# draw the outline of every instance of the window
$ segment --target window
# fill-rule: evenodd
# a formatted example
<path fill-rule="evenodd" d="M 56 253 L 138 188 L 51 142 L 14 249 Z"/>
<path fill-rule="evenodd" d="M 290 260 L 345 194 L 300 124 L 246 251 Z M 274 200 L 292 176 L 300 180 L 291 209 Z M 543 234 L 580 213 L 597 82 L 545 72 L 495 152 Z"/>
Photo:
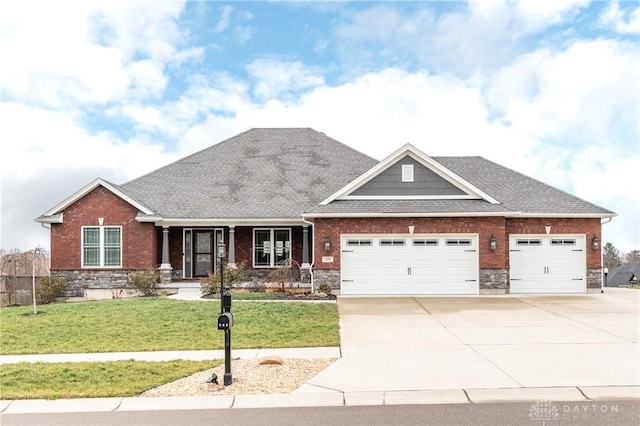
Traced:
<path fill-rule="evenodd" d="M 121 227 L 98 226 L 94 227 L 82 227 L 82 267 L 121 267 L 122 263 L 122 236 Z"/>
<path fill-rule="evenodd" d="M 380 246 L 404 246 L 405 244 L 405 240 L 401 239 L 382 239 L 378 242 Z"/>
<path fill-rule="evenodd" d="M 434 239 L 414 239 L 413 241 L 413 245 L 416 246 L 437 246 L 438 244 L 438 240 Z"/>
<path fill-rule="evenodd" d="M 402 182 L 414 182 L 414 166 L 411 164 L 404 164 L 406 165 L 402 165 Z"/>
<path fill-rule="evenodd" d="M 540 246 L 541 244 L 541 240 L 539 239 L 518 239 L 516 243 L 516 245 L 521 246 Z"/>
<path fill-rule="evenodd" d="M 553 239 L 551 240 L 551 244 L 552 246 L 565 245 L 572 245 L 570 246 L 576 245 L 576 240 L 574 239 Z"/>
<path fill-rule="evenodd" d="M 254 267 L 275 267 L 291 257 L 291 233 L 290 229 L 256 229 L 254 232 Z"/>
<path fill-rule="evenodd" d="M 471 240 L 469 239 L 447 239 L 446 241 L 446 245 L 449 246 L 471 246 Z"/>
<path fill-rule="evenodd" d="M 347 240 L 347 245 L 350 246 L 370 246 L 372 245 L 372 241 L 371 240 L 357 239 L 349 239 L 351 240 Z"/>

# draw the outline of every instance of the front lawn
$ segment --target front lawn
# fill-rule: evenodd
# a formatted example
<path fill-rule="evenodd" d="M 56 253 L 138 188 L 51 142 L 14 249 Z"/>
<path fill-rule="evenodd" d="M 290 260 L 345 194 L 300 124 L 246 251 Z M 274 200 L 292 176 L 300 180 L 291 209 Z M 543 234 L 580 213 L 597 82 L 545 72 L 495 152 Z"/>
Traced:
<path fill-rule="evenodd" d="M 30 307 L 4 308 L 0 310 L 0 354 L 30 354 L 186 350 L 224 349 L 224 333 L 217 330 L 217 319 L 220 308 L 219 302 L 187 301 L 169 299 L 161 297 L 152 297 L 75 303 L 64 303 L 41 306 L 38 315 L 34 315 Z M 232 348 L 260 348 L 334 346 L 339 346 L 339 331 L 337 307 L 334 303 L 270 302 L 238 302 L 233 304 L 234 326 L 232 330 Z"/>
<path fill-rule="evenodd" d="M 60 363 L 52 364 L 44 363 L 28 364 L 24 363 L 3 365 L 0 371 L 0 400 L 29 399 L 88 398 L 136 396 L 147 390 L 192 374 L 221 365 L 222 360 L 200 361 L 191 361 L 177 360 L 166 362 L 117 361 L 106 363 Z"/>

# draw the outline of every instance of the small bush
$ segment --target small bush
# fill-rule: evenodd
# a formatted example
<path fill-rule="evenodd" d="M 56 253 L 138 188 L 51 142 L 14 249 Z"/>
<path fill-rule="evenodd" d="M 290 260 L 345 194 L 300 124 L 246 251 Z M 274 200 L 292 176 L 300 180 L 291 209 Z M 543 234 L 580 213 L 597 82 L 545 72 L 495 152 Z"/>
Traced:
<path fill-rule="evenodd" d="M 127 278 L 128 284 L 137 290 L 144 296 L 149 296 L 154 295 L 158 284 L 160 280 L 160 272 L 155 269 L 147 269 L 149 270 L 139 271 L 129 273 Z"/>
<path fill-rule="evenodd" d="M 327 283 L 323 283 L 318 287 L 318 291 L 322 293 L 324 293 L 328 296 L 330 296 L 332 291 L 332 287 L 328 284 Z"/>
<path fill-rule="evenodd" d="M 210 271 L 207 276 L 201 280 L 201 295 L 214 295 L 219 293 L 220 289 L 220 272 L 218 268 L 214 271 Z M 234 268 L 230 268 L 227 264 L 224 268 L 224 286 L 233 288 L 243 281 L 245 272 L 245 263 L 243 262 Z"/>
<path fill-rule="evenodd" d="M 287 259 L 286 260 L 279 262 L 277 268 L 272 271 L 269 275 L 269 280 L 278 284 L 279 288 L 278 290 L 283 293 L 286 292 L 285 284 L 289 283 L 289 290 L 293 285 L 293 284 L 300 281 L 300 265 L 295 260 Z"/>
<path fill-rule="evenodd" d="M 62 294 L 65 289 L 68 282 L 68 278 L 61 276 L 52 276 L 48 277 L 40 277 L 40 288 L 36 292 L 41 304 L 49 304 L 55 302 L 56 298 L 62 295 Z"/>
<path fill-rule="evenodd" d="M 249 292 L 254 293 L 259 293 L 266 292 L 266 284 L 260 282 L 254 281 L 247 285 Z"/>

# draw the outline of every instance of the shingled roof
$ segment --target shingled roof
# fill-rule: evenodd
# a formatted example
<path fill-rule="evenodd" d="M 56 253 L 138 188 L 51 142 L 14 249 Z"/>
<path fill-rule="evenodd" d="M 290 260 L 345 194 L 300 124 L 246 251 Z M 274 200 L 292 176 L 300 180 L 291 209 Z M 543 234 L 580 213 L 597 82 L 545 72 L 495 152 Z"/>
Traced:
<path fill-rule="evenodd" d="M 338 188 L 345 185 L 379 162 L 317 131 L 307 128 L 255 128 L 242 133 L 129 182 L 119 186 L 123 192 L 147 206 L 162 218 L 215 219 L 301 219 L 302 212 L 312 208 Z"/>

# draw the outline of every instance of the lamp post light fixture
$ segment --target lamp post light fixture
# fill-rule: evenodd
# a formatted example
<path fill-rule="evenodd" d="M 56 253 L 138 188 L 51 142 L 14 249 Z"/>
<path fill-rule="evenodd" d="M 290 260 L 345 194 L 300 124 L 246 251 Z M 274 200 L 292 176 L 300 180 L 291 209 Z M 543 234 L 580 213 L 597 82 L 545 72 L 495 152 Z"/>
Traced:
<path fill-rule="evenodd" d="M 592 239 L 592 249 L 595 250 L 599 250 L 600 246 L 600 241 L 599 239 L 595 234 Z"/>
<path fill-rule="evenodd" d="M 495 251 L 497 247 L 497 241 L 496 237 L 492 234 L 489 241 L 489 247 L 491 251 Z"/>
<path fill-rule="evenodd" d="M 231 293 L 228 288 L 225 291 L 224 282 L 224 269 L 223 265 L 226 254 L 226 249 L 225 244 L 219 240 L 217 252 L 220 268 L 220 294 L 221 306 L 220 315 L 218 318 L 218 329 L 224 331 L 225 335 L 225 359 L 224 386 L 228 386 L 232 384 L 231 363 L 231 328 L 233 325 L 233 317 L 231 313 Z"/>
<path fill-rule="evenodd" d="M 604 273 L 604 286 L 607 287 L 608 274 L 609 270 L 608 267 L 605 267 L 603 271 Z"/>

